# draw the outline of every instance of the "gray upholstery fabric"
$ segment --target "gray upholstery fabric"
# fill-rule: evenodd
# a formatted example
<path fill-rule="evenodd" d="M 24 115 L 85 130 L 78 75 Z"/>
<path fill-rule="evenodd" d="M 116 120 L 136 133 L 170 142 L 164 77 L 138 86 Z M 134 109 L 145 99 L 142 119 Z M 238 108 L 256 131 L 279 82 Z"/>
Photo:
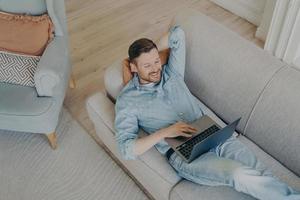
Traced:
<path fill-rule="evenodd" d="M 180 25 L 186 33 L 186 64 L 185 79 L 190 90 L 195 95 L 221 118 L 227 123 L 241 116 L 242 118 L 238 126 L 237 130 L 242 131 L 258 97 L 266 84 L 275 72 L 284 64 L 253 44 L 219 24 L 215 21 L 200 13 L 192 10 L 185 10 L 177 15 L 175 19 L 175 23 Z"/>
<path fill-rule="evenodd" d="M 56 11 L 59 10 L 57 6 L 59 4 L 54 4 L 54 1 L 58 1 L 56 0 L 46 0 L 46 5 L 48 14 L 51 18 L 52 21 L 54 25 L 55 31 L 55 35 L 58 36 L 63 36 L 65 31 L 66 34 L 66 30 L 63 30 L 63 29 L 59 20 L 57 16 L 60 14 Z M 58 0 L 62 2 L 64 1 L 62 0 Z"/>
<path fill-rule="evenodd" d="M 51 4 L 51 15 L 55 16 L 60 27 L 54 30 L 58 30 L 63 33 L 57 35 L 51 43 L 47 47 L 40 61 L 34 78 L 39 96 L 52 96 L 59 91 L 64 91 L 67 85 L 69 78 L 71 67 L 69 60 L 68 39 L 65 9 L 64 1 L 60 0 L 56 1 L 51 0 L 46 4 Z"/>
<path fill-rule="evenodd" d="M 278 160 L 290 169 L 300 176 L 300 125 L 299 121 L 300 117 L 300 94 L 299 90 L 300 82 L 300 71 L 291 67 L 286 67 L 277 73 L 264 91 L 253 111 L 245 131 L 245 135 Z"/>
<path fill-rule="evenodd" d="M 37 98 L 37 93 L 35 88 L 23 86 L 16 85 L 12 84 L 0 83 L 0 129 L 8 130 L 21 131 L 26 130 L 27 132 L 40 133 L 44 133 L 48 134 L 54 131 L 56 126 L 59 119 L 60 108 L 62 104 L 63 98 L 43 97 Z"/>
<path fill-rule="evenodd" d="M 34 76 L 35 86 L 37 90 L 39 96 L 54 96 L 58 92 L 64 90 L 68 79 L 69 81 L 70 66 L 67 62 L 68 54 L 67 45 L 64 38 L 58 35 L 47 47 L 41 58 Z"/>
<path fill-rule="evenodd" d="M 109 67 L 105 70 L 104 80 L 105 88 L 107 92 L 112 98 L 116 99 L 123 87 L 122 68 L 122 62 L 123 61 L 119 60 L 115 62 Z"/>
<path fill-rule="evenodd" d="M 3 115 L 7 114 L 8 115 L 16 115 L 29 116 L 40 115 L 40 114 L 48 111 L 52 105 L 54 103 L 53 98 L 46 97 L 42 98 L 35 98 L 37 97 L 37 93 L 35 89 L 35 88 L 23 86 L 16 85 L 12 84 L 0 83 L 0 95 L 1 93 L 0 102 L 0 114 Z"/>
<path fill-rule="evenodd" d="M 186 180 L 183 180 L 173 189 L 170 195 L 170 200 L 226 200 L 224 199 L 233 200 L 254 200 L 256 199 L 252 197 L 243 193 L 236 192 L 235 190 L 229 187 L 222 186 L 214 187 L 200 185 Z"/>
<path fill-rule="evenodd" d="M 300 178 L 295 174 L 277 161 L 277 160 L 272 157 L 250 140 L 242 135 L 241 134 L 238 138 L 241 142 L 245 144 L 257 157 L 260 161 L 264 163 L 272 172 L 275 176 L 292 187 L 299 191 L 300 191 Z"/>
<path fill-rule="evenodd" d="M 36 15 L 41 15 L 47 11 L 46 7 L 45 0 L 29 0 L 25 1 L 15 0 L 1 0 L 0 3 L 0 10 L 4 12 L 15 13 L 21 14 Z"/>

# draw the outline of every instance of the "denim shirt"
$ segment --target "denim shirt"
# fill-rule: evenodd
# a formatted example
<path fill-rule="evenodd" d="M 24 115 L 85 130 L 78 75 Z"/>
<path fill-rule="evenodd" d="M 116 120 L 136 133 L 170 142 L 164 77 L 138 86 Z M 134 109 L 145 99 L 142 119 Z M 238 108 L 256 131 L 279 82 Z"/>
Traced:
<path fill-rule="evenodd" d="M 153 84 L 149 84 L 143 85 L 139 83 L 139 77 L 135 74 L 133 78 L 122 90 L 117 98 L 115 109 L 116 116 L 115 120 L 116 136 L 115 135 L 118 147 L 123 159 L 130 160 L 136 159 L 138 157 L 133 154 L 133 146 L 138 137 L 138 130 L 141 128 L 150 134 L 155 132 L 160 129 L 165 128 L 179 121 L 189 123 L 201 117 L 203 113 L 198 99 L 193 96 L 184 82 L 185 58 L 185 35 L 183 31 L 180 27 L 176 26 L 170 29 L 169 40 L 169 48 L 171 49 L 168 63 L 162 67 L 162 73 L 160 82 Z M 160 153 L 165 154 L 170 147 L 163 139 L 154 145 Z"/>

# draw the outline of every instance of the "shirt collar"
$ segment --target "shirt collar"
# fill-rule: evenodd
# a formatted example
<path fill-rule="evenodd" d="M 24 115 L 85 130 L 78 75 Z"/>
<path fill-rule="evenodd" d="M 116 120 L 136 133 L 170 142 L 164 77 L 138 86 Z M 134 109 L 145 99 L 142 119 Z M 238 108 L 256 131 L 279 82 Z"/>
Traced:
<path fill-rule="evenodd" d="M 138 75 L 136 74 L 138 73 L 134 73 L 133 82 L 133 83 L 137 90 L 148 91 L 152 92 L 157 91 L 162 91 L 162 87 L 163 77 L 162 75 L 160 82 L 157 83 L 153 85 L 146 85 L 140 84 Z"/>

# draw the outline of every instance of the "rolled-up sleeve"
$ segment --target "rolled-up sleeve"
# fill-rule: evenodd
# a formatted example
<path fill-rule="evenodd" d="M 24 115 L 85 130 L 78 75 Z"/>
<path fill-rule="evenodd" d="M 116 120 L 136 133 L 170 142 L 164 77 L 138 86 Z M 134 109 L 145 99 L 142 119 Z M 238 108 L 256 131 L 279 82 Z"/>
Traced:
<path fill-rule="evenodd" d="M 137 157 L 133 152 L 133 148 L 136 140 L 138 136 L 138 120 L 133 108 L 130 108 L 123 99 L 118 99 L 115 108 L 116 113 L 115 124 L 116 133 L 115 137 L 118 147 L 120 153 L 123 159 L 128 160 L 133 160 L 137 159 Z"/>
<path fill-rule="evenodd" d="M 183 30 L 178 26 L 174 26 L 170 29 L 169 33 L 169 37 L 168 44 L 171 51 L 169 58 L 168 63 L 169 68 L 178 74 L 183 78 L 184 78 L 185 66 L 186 53 L 185 40 L 185 34 Z"/>

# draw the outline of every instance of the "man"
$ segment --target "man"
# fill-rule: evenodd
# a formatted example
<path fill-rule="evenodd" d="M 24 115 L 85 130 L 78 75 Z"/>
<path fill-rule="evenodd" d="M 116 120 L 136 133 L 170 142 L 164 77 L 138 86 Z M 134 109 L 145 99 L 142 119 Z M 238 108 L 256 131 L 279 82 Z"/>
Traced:
<path fill-rule="evenodd" d="M 160 153 L 167 156 L 168 161 L 177 172 L 179 176 L 196 183 L 212 186 L 217 186 L 221 185 L 230 186 L 239 191 L 249 194 L 256 198 L 261 199 L 277 200 L 282 199 L 300 199 L 300 194 L 284 183 L 273 177 L 269 170 L 240 142 L 234 137 L 232 137 L 220 145 L 212 149 L 208 152 L 200 156 L 190 163 L 183 161 L 180 156 L 170 150 L 170 146 L 164 141 L 164 138 L 181 136 L 190 137 L 197 131 L 194 127 L 190 126 L 189 123 L 199 118 L 204 114 L 197 99 L 191 94 L 184 81 L 185 59 L 185 36 L 183 31 L 180 27 L 176 26 L 171 28 L 169 33 L 161 39 L 157 46 L 149 39 L 141 39 L 134 42 L 129 48 L 129 58 L 131 71 L 134 72 L 134 76 L 123 89 L 117 99 L 116 106 L 116 112 L 115 127 L 117 131 L 116 138 L 120 152 L 124 159 L 135 159 L 142 154 L 155 145 L 155 146 Z M 162 67 L 158 51 L 166 48 L 171 48 L 170 56 L 167 64 Z M 138 130 L 140 127 L 150 134 L 146 137 L 138 138 Z"/>

